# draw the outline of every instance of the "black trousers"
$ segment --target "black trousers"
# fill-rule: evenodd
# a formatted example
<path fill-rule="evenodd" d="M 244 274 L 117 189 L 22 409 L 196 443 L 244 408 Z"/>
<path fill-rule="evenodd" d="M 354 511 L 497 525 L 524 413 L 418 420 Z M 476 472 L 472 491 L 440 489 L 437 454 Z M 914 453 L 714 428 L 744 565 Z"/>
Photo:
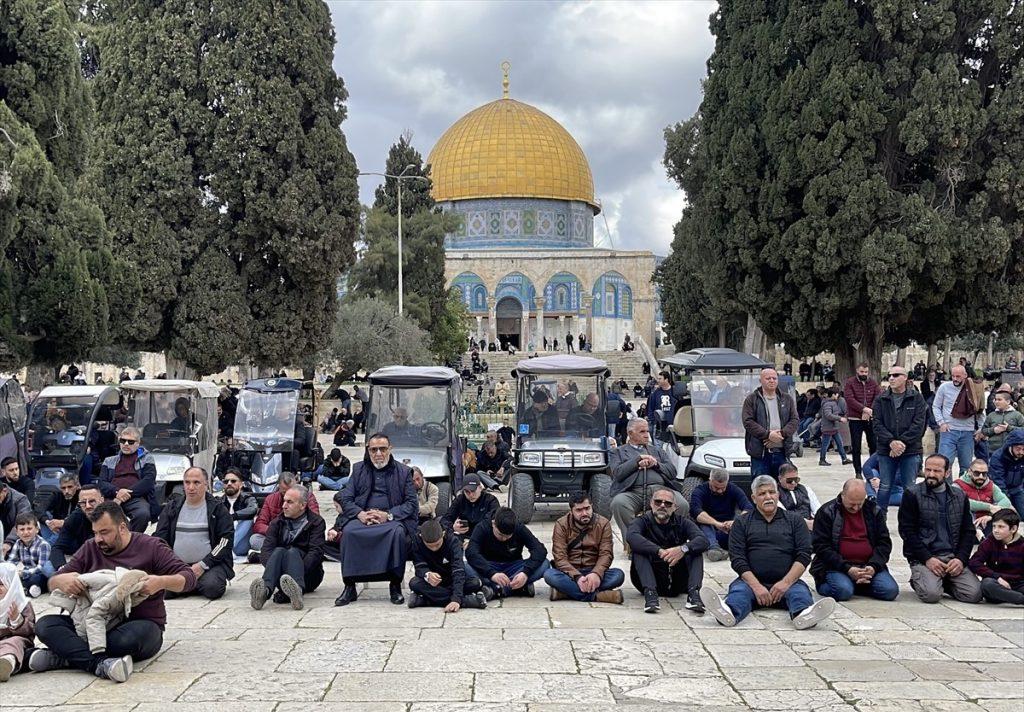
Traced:
<path fill-rule="evenodd" d="M 104 658 L 131 655 L 134 661 L 141 661 L 154 656 L 161 649 L 163 631 L 152 621 L 143 619 L 127 621 L 107 631 L 107 650 L 97 656 L 91 652 L 87 641 L 76 634 L 74 623 L 68 615 L 48 615 L 37 619 L 36 634 L 40 641 L 56 654 L 67 661 L 70 667 L 94 674 L 99 662 Z"/>
<path fill-rule="evenodd" d="M 193 595 L 199 595 L 211 600 L 216 600 L 222 597 L 226 590 L 229 573 L 228 567 L 222 564 L 216 564 L 204 573 L 197 581 L 195 588 L 188 592 L 177 594 L 170 592 L 164 593 L 167 598 L 185 597 Z"/>
<path fill-rule="evenodd" d="M 641 593 L 647 589 L 656 590 L 659 596 L 674 597 L 701 587 L 703 578 L 703 558 L 701 553 L 688 553 L 676 565 L 671 567 L 655 555 L 651 557 L 633 550 L 630 571 L 631 584 Z"/>
<path fill-rule="evenodd" d="M 292 547 L 278 547 L 273 551 L 264 568 L 263 580 L 268 589 L 272 592 L 278 589 L 281 577 L 286 574 L 292 577 L 301 588 L 304 593 L 309 593 L 313 591 L 323 582 L 324 572 L 322 564 L 308 570 L 304 566 L 302 551 Z"/>
<path fill-rule="evenodd" d="M 145 498 L 137 497 L 133 497 L 121 505 L 122 509 L 129 520 L 129 530 L 135 532 L 144 533 L 149 524 L 151 511 L 149 502 Z"/>
<path fill-rule="evenodd" d="M 873 431 L 872 422 L 858 419 L 849 419 L 848 424 L 850 429 L 852 450 L 852 456 L 855 473 L 858 477 L 862 475 L 861 447 L 862 441 L 862 435 L 866 435 L 868 444 L 869 456 L 875 452 L 876 446 L 875 436 Z"/>
<path fill-rule="evenodd" d="M 409 589 L 425 598 L 425 605 L 443 607 L 451 603 L 452 592 L 451 581 L 442 580 L 438 586 L 431 585 L 418 576 L 412 578 L 409 583 Z M 463 586 L 463 595 L 469 595 L 481 591 L 481 582 L 479 578 L 473 577 L 467 577 Z"/>
<path fill-rule="evenodd" d="M 985 599 L 992 603 L 1007 603 L 1019 605 L 1024 605 L 1024 582 L 1018 583 L 1013 588 L 1004 588 L 995 578 L 982 578 L 981 583 L 982 593 Z"/>

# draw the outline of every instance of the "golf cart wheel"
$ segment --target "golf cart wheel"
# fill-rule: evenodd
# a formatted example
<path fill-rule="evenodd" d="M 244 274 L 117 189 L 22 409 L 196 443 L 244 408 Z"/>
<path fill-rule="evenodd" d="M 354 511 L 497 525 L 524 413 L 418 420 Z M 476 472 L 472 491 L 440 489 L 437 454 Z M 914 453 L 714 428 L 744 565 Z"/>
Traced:
<path fill-rule="evenodd" d="M 592 503 L 595 512 L 606 518 L 611 518 L 611 502 L 610 489 L 612 480 L 610 476 L 606 474 L 596 474 L 591 477 L 589 489 L 589 493 Z"/>
<path fill-rule="evenodd" d="M 683 498 L 684 497 L 688 503 L 692 500 L 692 494 L 699 485 L 705 481 L 704 478 L 697 476 L 686 476 L 681 485 Z"/>
<path fill-rule="evenodd" d="M 451 501 L 452 489 L 450 482 L 445 481 L 437 483 L 438 491 L 438 502 L 435 511 L 435 517 L 439 519 L 443 517 L 447 512 L 450 506 Z"/>
<path fill-rule="evenodd" d="M 535 510 L 535 485 L 531 475 L 524 473 L 514 473 L 511 478 L 509 489 L 509 506 L 515 513 L 520 523 L 527 524 L 531 521 Z"/>

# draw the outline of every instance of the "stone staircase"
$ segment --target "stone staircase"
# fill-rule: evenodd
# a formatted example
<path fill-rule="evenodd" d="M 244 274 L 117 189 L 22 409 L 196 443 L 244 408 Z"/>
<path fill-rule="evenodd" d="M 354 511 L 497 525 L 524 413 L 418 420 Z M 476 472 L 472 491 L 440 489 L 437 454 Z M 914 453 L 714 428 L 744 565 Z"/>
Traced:
<path fill-rule="evenodd" d="M 639 351 L 626 352 L 618 351 L 595 352 L 580 354 L 605 361 L 611 370 L 612 378 L 616 380 L 621 378 L 626 380 L 631 388 L 636 382 L 643 386 L 647 377 L 643 372 L 643 357 Z M 519 361 L 527 357 L 521 352 L 514 356 L 501 352 L 486 352 L 480 356 L 488 363 L 489 369 L 488 373 L 496 383 L 502 375 L 511 382 L 511 371 Z M 538 356 L 565 355 L 564 351 L 558 352 L 538 352 Z M 463 363 L 470 364 L 470 358 L 468 353 L 463 356 Z"/>

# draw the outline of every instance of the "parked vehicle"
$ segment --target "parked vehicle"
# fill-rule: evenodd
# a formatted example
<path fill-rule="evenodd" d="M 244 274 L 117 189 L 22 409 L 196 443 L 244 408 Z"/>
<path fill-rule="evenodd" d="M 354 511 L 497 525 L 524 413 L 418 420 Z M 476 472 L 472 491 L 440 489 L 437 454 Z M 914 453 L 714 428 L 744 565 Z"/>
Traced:
<path fill-rule="evenodd" d="M 0 460 L 10 457 L 15 457 L 19 461 L 22 472 L 28 473 L 28 462 L 25 446 L 25 428 L 27 420 L 27 408 L 23 390 L 21 384 L 14 378 L 0 378 Z"/>

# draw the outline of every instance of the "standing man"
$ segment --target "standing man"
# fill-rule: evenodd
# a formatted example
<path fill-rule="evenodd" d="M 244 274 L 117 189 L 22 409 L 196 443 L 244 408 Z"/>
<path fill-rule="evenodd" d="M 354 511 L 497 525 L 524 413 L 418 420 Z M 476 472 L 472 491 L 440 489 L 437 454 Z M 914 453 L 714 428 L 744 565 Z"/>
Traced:
<path fill-rule="evenodd" d="M 960 476 L 966 471 L 974 457 L 976 421 L 977 409 L 974 402 L 971 386 L 967 379 L 967 372 L 963 365 L 958 364 L 951 369 L 952 380 L 939 384 L 932 405 L 932 413 L 941 434 L 938 450 L 951 464 L 955 459 L 959 460 Z"/>
<path fill-rule="evenodd" d="M 129 426 L 122 430 L 118 439 L 120 453 L 105 459 L 102 464 L 99 479 L 99 485 L 102 493 L 107 499 L 111 499 L 120 505 L 125 515 L 129 518 L 131 532 L 145 532 L 151 518 L 151 502 L 155 501 L 156 468 L 154 459 L 142 446 L 141 432 L 136 428 Z"/>
<path fill-rule="evenodd" d="M 873 501 L 868 499 L 864 480 L 853 478 L 846 481 L 839 496 L 823 505 L 815 518 L 812 536 L 814 559 L 810 567 L 819 595 L 830 597 L 838 601 L 848 601 L 856 593 L 887 601 L 895 600 L 899 593 L 899 586 L 887 569 L 892 546 L 884 511 Z"/>
<path fill-rule="evenodd" d="M 232 547 L 234 532 L 231 516 L 221 502 L 208 493 L 208 473 L 201 467 L 190 467 L 183 475 L 184 495 L 174 494 L 166 503 L 160 515 L 154 535 L 168 544 L 179 559 L 190 565 L 197 582 L 191 590 L 211 600 L 219 599 L 225 592 L 228 580 L 234 577 Z"/>
<path fill-rule="evenodd" d="M 612 483 L 610 489 L 611 511 L 624 539 L 630 526 L 635 517 L 643 511 L 646 503 L 650 501 L 655 489 L 666 488 L 673 491 L 677 509 L 688 512 L 688 505 L 681 492 L 681 486 L 677 483 L 675 466 L 667 459 L 663 451 L 649 442 L 649 423 L 641 418 L 635 418 L 627 425 L 627 444 L 612 450 L 609 454 Z"/>
<path fill-rule="evenodd" d="M 694 523 L 683 513 L 678 513 L 672 489 L 658 488 L 651 498 L 651 511 L 633 520 L 626 535 L 632 551 L 631 583 L 644 594 L 646 613 L 657 613 L 660 609 L 659 596 L 675 597 L 687 591 L 686 608 L 702 614 L 705 609 L 700 597 L 703 574 L 703 553 L 708 547 L 708 542 Z"/>
<path fill-rule="evenodd" d="M 243 490 L 243 484 L 241 472 L 237 467 L 229 467 L 225 472 L 223 483 L 224 487 L 224 495 L 222 501 L 230 516 L 233 524 L 233 541 L 232 548 L 235 562 L 244 563 L 249 549 L 250 536 L 259 507 L 255 496 Z"/>
<path fill-rule="evenodd" d="M 798 425 L 798 416 L 795 402 L 791 395 L 778 391 L 778 371 L 769 367 L 760 372 L 760 386 L 747 396 L 742 406 L 742 418 L 745 431 L 746 451 L 751 458 L 751 475 L 755 478 L 761 475 L 769 475 L 777 480 L 779 467 L 787 461 L 795 446 L 793 438 Z"/>
<path fill-rule="evenodd" d="M 303 594 L 313 592 L 324 579 L 323 552 L 325 544 L 325 523 L 322 517 L 308 508 L 308 490 L 300 485 L 293 485 L 284 494 L 281 513 L 272 520 L 260 552 L 260 560 L 264 567 L 263 576 L 250 584 L 250 605 L 256 610 L 260 610 L 272 594 L 275 604 L 290 603 L 293 610 L 300 610 L 304 607 Z"/>
<path fill-rule="evenodd" d="M 567 349 L 568 353 L 575 353 L 574 342 L 574 336 L 571 332 L 566 335 L 566 341 Z"/>
<path fill-rule="evenodd" d="M 342 528 L 341 552 L 344 589 L 335 601 L 336 606 L 347 605 L 357 599 L 356 582 L 388 580 L 391 603 L 398 605 L 406 602 L 402 592 L 402 581 L 410 543 L 418 525 L 419 503 L 409 467 L 393 459 L 390 439 L 381 432 L 368 437 L 364 460 L 356 465 L 350 483 L 341 490 L 342 510 L 338 523 Z"/>
<path fill-rule="evenodd" d="M 48 647 L 36 649 L 29 658 L 29 669 L 35 672 L 72 668 L 118 682 L 127 682 L 135 662 L 152 657 L 161 649 L 166 621 L 164 592 L 183 593 L 195 586 L 196 578 L 191 568 L 177 557 L 164 541 L 130 529 L 128 520 L 119 503 L 108 501 L 98 505 L 89 517 L 94 535 L 49 582 L 50 591 L 58 589 L 67 595 L 78 596 L 85 594 L 88 588 L 78 579 L 81 574 L 120 567 L 145 571 L 147 575 L 138 592 L 147 598 L 133 607 L 128 619 L 107 630 L 107 648 L 100 654 L 93 654 L 87 640 L 77 634 L 74 622 L 70 616 L 56 615 L 41 617 L 36 624 L 37 638 Z"/>
<path fill-rule="evenodd" d="M 942 454 L 934 454 L 924 460 L 924 483 L 912 485 L 904 493 L 898 514 L 899 532 L 903 540 L 903 552 L 911 566 L 911 586 L 924 603 L 937 603 L 945 591 L 957 600 L 975 604 L 983 600 L 980 583 L 975 575 L 967 568 L 975 539 L 973 520 L 967 498 L 962 489 L 948 485 L 951 462 Z"/>
<path fill-rule="evenodd" d="M 742 513 L 751 511 L 754 507 L 741 488 L 729 482 L 729 472 L 721 468 L 713 468 L 710 473 L 708 481 L 697 486 L 691 495 L 690 508 L 690 515 L 697 524 L 709 543 L 707 554 L 708 560 L 717 562 L 728 558 L 728 549 L 729 533 L 734 523 L 735 517 Z"/>
<path fill-rule="evenodd" d="M 676 410 L 677 400 L 673 392 L 673 382 L 670 372 L 662 370 L 656 376 L 656 387 L 648 398 L 646 414 L 650 432 L 658 435 L 671 424 Z"/>
<path fill-rule="evenodd" d="M 875 437 L 871 422 L 873 415 L 873 401 L 880 393 L 880 386 L 869 374 L 869 367 L 867 363 L 860 363 L 856 369 L 856 375 L 848 378 L 844 384 L 843 393 L 846 404 L 848 421 L 851 437 L 853 463 L 856 477 L 862 477 L 862 466 L 861 453 L 862 439 L 866 434 L 869 454 L 875 453 Z"/>
<path fill-rule="evenodd" d="M 483 581 L 483 591 L 487 600 L 515 595 L 531 597 L 535 595 L 534 582 L 542 578 L 549 565 L 547 559 L 547 549 L 525 525 L 519 522 L 513 510 L 506 507 L 500 507 L 491 521 L 475 528 L 466 551 L 466 575 L 479 578 Z M 523 558 L 523 549 L 529 552 L 528 558 Z"/>
<path fill-rule="evenodd" d="M 751 489 L 755 510 L 737 518 L 730 536 L 730 554 L 732 567 L 739 577 L 730 584 L 728 594 L 724 601 L 709 587 L 701 588 L 700 595 L 703 603 L 721 625 L 728 627 L 734 626 L 749 614 L 754 607 L 771 607 L 786 605 L 795 628 L 803 630 L 814 626 L 833 612 L 836 601 L 827 597 L 814 602 L 811 591 L 800 578 L 811 560 L 811 537 L 804 520 L 798 515 L 778 508 L 778 485 L 771 476 L 761 475 L 754 479 Z"/>
<path fill-rule="evenodd" d="M 919 471 L 923 452 L 922 441 L 925 430 L 928 410 L 924 397 L 908 380 L 906 368 L 894 365 L 888 372 L 889 387 L 876 398 L 872 424 L 876 442 L 879 472 L 877 503 L 883 514 L 887 511 L 894 483 L 898 483 L 905 489 L 914 484 Z"/>
<path fill-rule="evenodd" d="M 593 512 L 592 502 L 588 493 L 579 491 L 570 498 L 570 512 L 555 522 L 552 538 L 552 565 L 543 575 L 550 588 L 550 600 L 554 601 L 567 598 L 578 601 L 622 604 L 623 599 L 622 592 L 617 589 L 624 583 L 624 573 L 619 569 L 610 567 L 614 557 L 611 525 L 609 520 Z"/>

